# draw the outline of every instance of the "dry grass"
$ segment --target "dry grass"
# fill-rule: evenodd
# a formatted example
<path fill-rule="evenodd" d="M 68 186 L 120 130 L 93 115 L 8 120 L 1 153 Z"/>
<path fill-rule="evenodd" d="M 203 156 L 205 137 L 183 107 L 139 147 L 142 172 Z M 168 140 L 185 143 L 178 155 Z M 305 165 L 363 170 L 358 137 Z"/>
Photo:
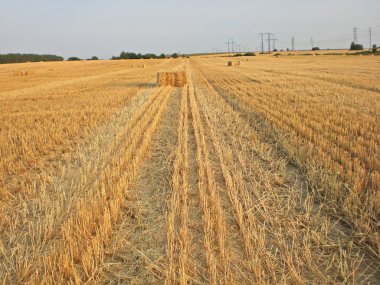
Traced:
<path fill-rule="evenodd" d="M 219 57 L 167 60 L 144 60 L 144 67 L 135 72 L 141 61 L 119 61 L 23 64 L 17 67 L 5 65 L 0 66 L 0 271 L 0 281 L 5 284 L 257 284 L 377 284 L 379 280 L 379 176 L 380 166 L 376 158 L 380 155 L 379 98 L 378 59 L 370 57 L 287 57 L 259 56 L 236 69 L 227 68 L 228 59 Z M 13 69 L 36 71 L 33 76 L 13 76 Z M 158 73 L 160 69 L 181 71 Z"/>

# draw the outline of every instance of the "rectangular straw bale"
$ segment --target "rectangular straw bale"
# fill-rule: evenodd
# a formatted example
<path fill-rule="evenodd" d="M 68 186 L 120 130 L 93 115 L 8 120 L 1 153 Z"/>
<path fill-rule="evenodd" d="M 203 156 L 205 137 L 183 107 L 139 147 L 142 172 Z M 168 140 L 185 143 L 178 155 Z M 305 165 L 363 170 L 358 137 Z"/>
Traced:
<path fill-rule="evenodd" d="M 171 72 L 158 72 L 157 75 L 157 84 L 160 86 L 168 86 L 179 87 L 184 86 L 187 82 L 187 76 L 185 71 L 173 71 Z"/>

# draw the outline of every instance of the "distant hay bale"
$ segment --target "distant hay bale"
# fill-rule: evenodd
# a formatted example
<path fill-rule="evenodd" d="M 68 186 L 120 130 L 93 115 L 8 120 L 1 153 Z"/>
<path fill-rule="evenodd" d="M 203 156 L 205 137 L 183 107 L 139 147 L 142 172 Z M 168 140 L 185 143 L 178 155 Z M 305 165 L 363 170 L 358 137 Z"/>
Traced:
<path fill-rule="evenodd" d="M 24 71 L 14 71 L 13 74 L 15 76 L 29 76 L 31 74 L 35 74 L 34 72 Z"/>
<path fill-rule="evenodd" d="M 185 71 L 173 71 L 171 72 L 158 72 L 157 75 L 157 82 L 158 86 L 168 86 L 179 87 L 184 86 L 187 82 L 187 76 Z"/>
<path fill-rule="evenodd" d="M 241 62 L 239 61 L 236 62 L 228 61 L 228 65 L 229 67 L 234 66 L 240 66 Z"/>

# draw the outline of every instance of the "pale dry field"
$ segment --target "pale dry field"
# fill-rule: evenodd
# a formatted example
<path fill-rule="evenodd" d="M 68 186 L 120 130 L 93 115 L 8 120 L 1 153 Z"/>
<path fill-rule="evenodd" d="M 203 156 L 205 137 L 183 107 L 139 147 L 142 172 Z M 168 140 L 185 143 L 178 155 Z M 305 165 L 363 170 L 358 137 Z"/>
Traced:
<path fill-rule="evenodd" d="M 0 65 L 0 284 L 378 284 L 380 280 L 380 229 L 379 218 L 380 196 L 380 58 L 363 56 L 285 56 L 262 55 L 255 57 L 194 57 L 185 59 L 67 62 Z M 183 69 L 187 71 L 188 83 L 183 88 L 159 87 L 155 84 L 157 71 Z M 240 61 L 240 66 L 227 67 L 227 61 Z M 16 76 L 21 71 L 28 71 L 28 76 Z"/>

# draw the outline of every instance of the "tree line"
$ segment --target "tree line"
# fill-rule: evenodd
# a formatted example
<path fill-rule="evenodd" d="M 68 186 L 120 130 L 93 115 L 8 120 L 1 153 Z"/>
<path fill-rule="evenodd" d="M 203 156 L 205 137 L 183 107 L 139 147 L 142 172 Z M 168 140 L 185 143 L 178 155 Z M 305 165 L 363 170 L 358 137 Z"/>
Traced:
<path fill-rule="evenodd" d="M 111 58 L 112 60 L 127 59 L 156 59 L 160 58 L 162 59 L 168 57 L 163 53 L 162 53 L 159 55 L 157 55 L 153 53 L 149 53 L 145 54 L 130 52 L 123 52 L 125 51 L 121 52 L 119 56 L 114 56 Z M 177 53 L 173 53 L 173 54 L 168 56 L 169 57 L 178 58 L 178 54 Z"/>
<path fill-rule="evenodd" d="M 64 59 L 63 57 L 55 55 L 47 55 L 31 54 L 27 54 L 12 53 L 8 54 L 0 54 L 0 64 L 11 63 L 19 63 L 30 62 L 51 61 L 63 61 Z"/>

